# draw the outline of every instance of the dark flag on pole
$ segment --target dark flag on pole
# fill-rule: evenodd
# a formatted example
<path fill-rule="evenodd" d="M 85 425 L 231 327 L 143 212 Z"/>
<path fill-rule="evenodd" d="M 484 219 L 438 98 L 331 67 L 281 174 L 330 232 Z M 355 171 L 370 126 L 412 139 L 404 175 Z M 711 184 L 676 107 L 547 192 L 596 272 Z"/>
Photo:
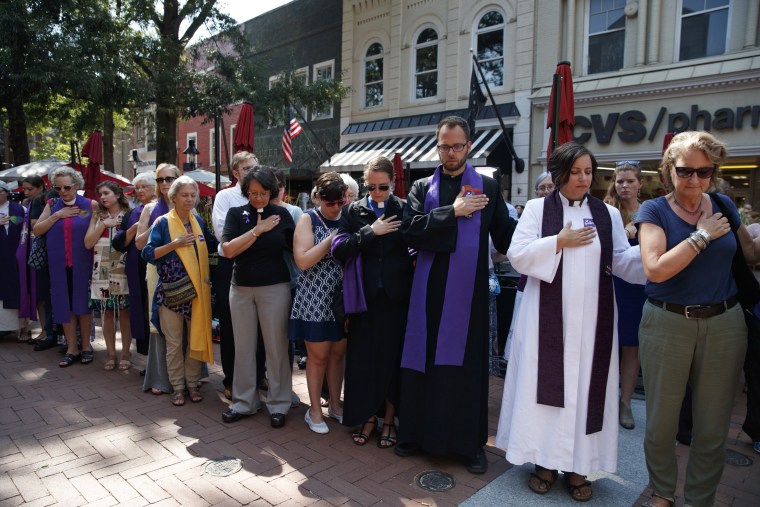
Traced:
<path fill-rule="evenodd" d="M 470 130 L 470 138 L 473 139 L 475 132 L 475 121 L 479 113 L 486 103 L 486 98 L 482 92 L 476 76 L 475 70 L 473 67 L 471 74 L 471 79 L 468 105 L 467 120 Z"/>

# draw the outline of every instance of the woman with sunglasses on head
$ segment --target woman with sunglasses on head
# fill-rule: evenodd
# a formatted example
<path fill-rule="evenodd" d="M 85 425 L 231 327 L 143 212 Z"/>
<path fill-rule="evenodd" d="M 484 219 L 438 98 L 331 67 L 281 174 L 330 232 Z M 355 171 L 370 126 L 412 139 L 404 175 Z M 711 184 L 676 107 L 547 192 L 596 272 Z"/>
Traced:
<path fill-rule="evenodd" d="M 695 507 L 711 506 L 722 474 L 726 441 L 736 390 L 747 346 L 747 331 L 741 306 L 737 302 L 737 286 L 732 275 L 732 262 L 737 246 L 736 234 L 747 262 L 752 263 L 760 259 L 760 239 L 751 239 L 732 201 L 721 194 L 708 195 L 727 154 L 725 145 L 708 132 L 689 131 L 675 135 L 661 162 L 663 182 L 672 190 L 669 194 L 643 203 L 637 215 L 642 259 L 647 280 L 645 291 L 647 296 L 639 331 L 639 351 L 646 394 L 647 421 L 644 448 L 653 496 L 647 505 L 661 507 L 674 505 L 678 471 L 673 443 L 678 427 L 679 414 L 687 383 L 693 391 L 693 428 L 684 488 L 684 502 Z"/>
<path fill-rule="evenodd" d="M 169 379 L 166 361 L 166 343 L 165 338 L 160 331 L 160 323 L 158 317 L 158 306 L 154 304 L 154 296 L 158 281 L 157 269 L 154 265 L 148 264 L 146 268 L 148 313 L 150 320 L 150 335 L 148 347 L 148 354 L 143 385 L 143 391 L 149 391 L 156 396 L 165 393 L 172 393 L 173 389 Z M 149 238 L 151 227 L 157 218 L 168 213 L 174 206 L 168 194 L 172 184 L 182 173 L 178 167 L 171 164 L 164 163 L 157 166 L 154 177 L 155 181 L 155 193 L 156 200 L 145 205 L 140 215 L 134 242 L 137 250 L 142 251 Z"/>
<path fill-rule="evenodd" d="M 332 252 L 335 258 L 344 264 L 344 278 L 353 275 L 361 278 L 364 292 L 353 294 L 346 292 L 343 298 L 366 302 L 366 311 L 350 315 L 348 331 L 350 338 L 347 343 L 343 424 L 352 427 L 362 425 L 352 436 L 353 444 L 366 445 L 374 429 L 381 429 L 377 446 L 384 449 L 393 447 L 397 440 L 394 418 L 399 394 L 399 370 L 413 271 L 412 260 L 399 229 L 401 215 L 405 201 L 392 194 L 394 174 L 392 162 L 385 157 L 378 157 L 365 164 L 364 179 L 368 193 L 364 198 L 345 207 L 342 212 L 337 235 L 333 240 Z M 348 259 L 353 259 L 355 272 L 349 273 Z M 378 417 L 384 418 L 382 428 L 378 428 Z"/>
<path fill-rule="evenodd" d="M 629 283 L 614 276 L 615 295 L 618 311 L 618 344 L 621 350 L 620 379 L 619 424 L 626 429 L 633 429 L 635 424 L 631 407 L 631 399 L 637 383 L 640 366 L 638 355 L 638 329 L 641 318 L 643 305 L 646 298 L 643 285 Z M 626 235 L 631 246 L 638 245 L 637 230 L 634 222 L 640 205 L 639 195 L 643 179 L 639 160 L 627 160 L 616 163 L 613 180 L 610 184 L 604 201 L 619 210 L 625 226 Z"/>
<path fill-rule="evenodd" d="M 346 344 L 342 323 L 337 320 L 331 304 L 342 279 L 342 268 L 333 258 L 330 251 L 331 241 L 336 234 L 347 187 L 337 172 L 328 172 L 320 176 L 315 186 L 317 207 L 306 211 L 297 222 L 294 238 L 294 257 L 300 273 L 290 318 L 289 340 L 305 340 L 308 356 L 306 372 L 310 406 L 305 415 L 305 420 L 310 429 L 317 433 L 326 433 L 330 430 L 324 420 L 320 404 L 320 395 L 326 372 L 330 392 L 329 415 L 342 423 L 342 410 L 340 397 L 343 380 L 343 362 Z"/>
<path fill-rule="evenodd" d="M 110 283 L 113 278 L 113 270 L 124 268 L 120 264 L 122 254 L 111 246 L 112 239 L 125 214 L 131 209 L 121 186 L 111 181 L 104 181 L 95 187 L 100 204 L 94 202 L 92 218 L 84 240 L 86 248 L 95 250 L 96 268 L 92 276 L 90 295 L 90 309 L 100 309 L 102 317 L 102 328 L 107 350 L 107 355 L 103 370 L 112 371 L 117 368 L 115 343 L 116 337 L 116 322 L 117 312 L 119 317 L 122 345 L 121 356 L 118 362 L 118 371 L 127 372 L 131 365 L 131 345 L 132 339 L 129 312 L 130 301 L 127 286 L 119 290 Z M 119 293 L 112 295 L 112 290 Z"/>
<path fill-rule="evenodd" d="M 68 367 L 76 361 L 86 364 L 93 362 L 94 353 L 90 343 L 90 337 L 92 325 L 92 314 L 88 304 L 89 289 L 93 265 L 93 253 L 91 249 L 86 248 L 84 239 L 89 226 L 92 213 L 92 201 L 82 196 L 78 195 L 77 191 L 84 186 L 84 179 L 80 173 L 69 167 L 62 167 L 52 172 L 50 179 L 53 183 L 53 189 L 59 194 L 58 198 L 49 199 L 33 230 L 36 236 L 45 235 L 48 261 L 53 317 L 55 324 L 62 324 L 67 344 L 67 351 L 59 363 L 59 367 Z M 82 350 L 80 355 L 77 343 L 77 323 L 81 329 Z"/>

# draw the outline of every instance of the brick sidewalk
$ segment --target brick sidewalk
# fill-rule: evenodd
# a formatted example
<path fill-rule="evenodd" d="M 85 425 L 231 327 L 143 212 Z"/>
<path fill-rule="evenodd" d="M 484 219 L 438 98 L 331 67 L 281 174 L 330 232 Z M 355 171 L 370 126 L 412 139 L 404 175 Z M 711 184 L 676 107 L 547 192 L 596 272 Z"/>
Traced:
<path fill-rule="evenodd" d="M 220 422 L 227 405 L 221 394 L 221 367 L 212 365 L 209 381 L 203 388 L 204 402 L 173 408 L 168 395 L 156 396 L 141 391 L 144 357 L 133 353 L 134 367 L 127 373 L 102 371 L 105 354 L 103 339 L 95 341 L 96 359 L 93 364 L 58 368 L 58 351 L 34 352 L 30 346 L 5 339 L 0 348 L 0 456 L 0 505 L 113 505 L 117 504 L 140 505 L 373 505 L 381 502 L 392 505 L 457 505 L 507 470 L 502 451 L 492 446 L 498 420 L 503 382 L 495 377 L 490 381 L 488 473 L 481 477 L 468 473 L 458 460 L 423 457 L 398 458 L 393 452 L 375 447 L 376 433 L 369 444 L 360 448 L 351 442 L 349 430 L 328 419 L 331 433 L 319 436 L 309 431 L 303 420 L 306 405 L 291 410 L 285 428 L 271 429 L 266 411 L 231 425 Z M 718 495 L 719 505 L 758 507 L 760 503 L 760 465 L 740 430 L 744 412 L 744 396 L 739 392 L 730 433 L 730 447 L 751 457 L 756 463 L 745 468 L 727 465 Z M 444 493 L 429 493 L 414 484 L 415 475 L 427 470 L 441 470 L 455 476 L 456 487 Z M 202 467 L 211 457 L 234 456 L 243 460 L 243 470 L 224 478 L 205 475 Z M 304 371 L 294 369 L 294 389 L 305 401 L 307 397 Z M 680 446 L 679 457 L 686 451 Z"/>

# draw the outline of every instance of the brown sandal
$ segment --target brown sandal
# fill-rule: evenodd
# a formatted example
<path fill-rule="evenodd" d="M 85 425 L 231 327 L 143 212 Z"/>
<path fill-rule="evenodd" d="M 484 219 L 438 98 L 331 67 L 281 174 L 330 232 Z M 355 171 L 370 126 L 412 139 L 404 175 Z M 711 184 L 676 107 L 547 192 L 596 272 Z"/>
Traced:
<path fill-rule="evenodd" d="M 528 484 L 529 488 L 534 492 L 542 495 L 548 493 L 551 489 L 558 477 L 558 472 L 555 470 L 550 470 L 537 465 L 535 467 L 535 472 L 531 472 Z M 546 479 L 539 475 L 540 472 L 550 472 L 551 475 L 551 479 Z"/>
<path fill-rule="evenodd" d="M 592 499 L 593 497 L 592 483 L 584 479 L 587 477 L 573 473 L 566 473 L 565 476 L 568 491 L 573 500 L 580 502 L 586 502 Z M 576 476 L 582 478 L 584 482 L 577 484 L 571 484 L 570 481 L 571 476 Z M 583 489 L 587 489 L 587 493 L 585 495 Z"/>
<path fill-rule="evenodd" d="M 197 387 L 189 387 L 188 390 L 188 395 L 192 403 L 198 403 L 202 401 L 203 399 L 203 395 L 202 395 Z"/>
<path fill-rule="evenodd" d="M 185 404 L 185 400 L 184 391 L 182 390 L 175 390 L 172 395 L 171 401 L 174 406 L 182 406 Z"/>

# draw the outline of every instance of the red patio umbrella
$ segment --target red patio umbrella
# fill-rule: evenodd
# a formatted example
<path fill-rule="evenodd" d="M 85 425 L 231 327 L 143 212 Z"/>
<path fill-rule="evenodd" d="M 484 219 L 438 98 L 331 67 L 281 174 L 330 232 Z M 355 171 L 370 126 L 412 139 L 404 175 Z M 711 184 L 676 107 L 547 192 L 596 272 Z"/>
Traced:
<path fill-rule="evenodd" d="M 404 187 L 404 175 L 403 164 L 399 153 L 395 153 L 393 160 L 394 172 L 394 189 L 393 193 L 398 197 L 404 199 L 406 198 L 406 193 Z"/>
<path fill-rule="evenodd" d="M 569 61 L 560 61 L 555 71 L 553 85 L 549 103 L 549 110 L 547 128 L 551 128 L 549 145 L 547 149 L 547 160 L 551 153 L 553 148 L 573 140 L 574 112 L 574 98 L 571 65 Z"/>
<path fill-rule="evenodd" d="M 102 134 L 100 130 L 95 130 L 90 136 L 83 146 L 81 152 L 83 156 L 88 157 L 88 162 L 84 176 L 85 178 L 85 197 L 92 199 L 97 199 L 95 188 L 100 181 L 100 166 L 103 161 L 103 155 Z"/>
<path fill-rule="evenodd" d="M 252 105 L 246 102 L 241 108 L 235 130 L 235 134 L 233 142 L 234 152 L 244 151 L 253 152 L 254 148 L 254 113 Z"/>

